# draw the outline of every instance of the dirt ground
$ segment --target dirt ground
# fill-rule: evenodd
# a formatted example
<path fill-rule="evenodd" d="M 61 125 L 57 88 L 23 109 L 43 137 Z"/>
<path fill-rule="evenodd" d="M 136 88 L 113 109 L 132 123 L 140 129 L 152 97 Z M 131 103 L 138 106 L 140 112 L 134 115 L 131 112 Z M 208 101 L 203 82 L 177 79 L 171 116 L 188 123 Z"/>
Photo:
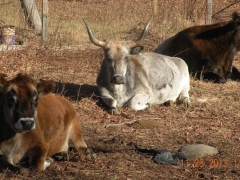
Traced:
<path fill-rule="evenodd" d="M 121 179 L 133 180 L 137 179 L 141 180 L 152 179 L 238 179 L 240 175 L 240 155 L 239 151 L 240 139 L 240 120 L 239 105 L 240 95 L 238 82 L 230 81 L 223 85 L 209 83 L 191 79 L 191 88 L 190 92 L 191 100 L 191 107 L 185 111 L 183 106 L 174 105 L 169 107 L 163 106 L 154 106 L 146 110 L 136 112 L 126 108 L 120 109 L 121 115 L 113 115 L 109 114 L 99 97 L 95 81 L 99 70 L 103 53 L 101 49 L 74 50 L 64 50 L 56 51 L 45 48 L 35 48 L 32 46 L 23 50 L 1 52 L 0 61 L 1 72 L 5 73 L 10 78 L 21 72 L 29 74 L 38 80 L 43 79 L 52 79 L 58 84 L 55 93 L 61 94 L 70 100 L 74 105 L 81 119 L 84 138 L 89 147 L 95 151 L 97 158 L 96 162 L 88 161 L 85 156 L 81 156 L 72 148 L 69 149 L 69 153 L 68 160 L 56 160 L 49 168 L 42 172 L 29 168 L 21 174 L 16 174 L 8 170 L 3 170 L 0 174 L 0 179 L 105 179 L 114 180 Z M 220 153 L 213 157 L 208 157 L 201 160 L 204 164 L 199 163 L 201 159 L 178 166 L 168 165 L 162 165 L 154 163 L 151 156 L 144 156 L 135 152 L 132 145 L 133 143 L 142 148 L 153 149 L 164 149 L 176 152 L 182 146 L 189 144 L 197 144 L 201 143 L 212 146 L 218 149 Z M 239 61 L 237 58 L 234 64 L 239 67 Z"/>

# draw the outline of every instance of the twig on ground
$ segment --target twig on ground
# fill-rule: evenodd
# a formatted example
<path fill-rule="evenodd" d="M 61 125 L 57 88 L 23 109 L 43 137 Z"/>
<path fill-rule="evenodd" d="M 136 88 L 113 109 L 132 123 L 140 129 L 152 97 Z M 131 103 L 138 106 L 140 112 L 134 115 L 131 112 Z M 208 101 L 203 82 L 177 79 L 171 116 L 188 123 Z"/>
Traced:
<path fill-rule="evenodd" d="M 139 120 L 135 120 L 128 122 L 126 122 L 118 124 L 109 124 L 105 126 L 105 128 L 118 126 L 125 125 L 125 124 L 130 125 L 136 122 L 141 120 L 140 118 Z M 153 120 L 159 119 L 161 118 L 150 118 L 148 119 Z"/>
<path fill-rule="evenodd" d="M 139 120 L 134 120 L 132 121 L 118 124 L 109 124 L 105 126 L 105 128 L 118 126 L 125 125 L 125 124 L 130 125 L 138 121 Z"/>

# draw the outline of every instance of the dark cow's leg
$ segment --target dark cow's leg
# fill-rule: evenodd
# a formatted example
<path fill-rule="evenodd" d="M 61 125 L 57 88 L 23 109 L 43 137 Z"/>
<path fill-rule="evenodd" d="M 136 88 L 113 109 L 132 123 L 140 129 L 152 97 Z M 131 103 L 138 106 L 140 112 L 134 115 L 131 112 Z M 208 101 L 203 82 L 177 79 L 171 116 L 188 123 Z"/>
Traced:
<path fill-rule="evenodd" d="M 16 172 L 20 172 L 20 168 L 15 166 L 7 161 L 7 160 L 6 156 L 2 155 L 0 155 L 0 170 L 7 169 L 7 168 L 11 170 L 12 171 Z"/>
<path fill-rule="evenodd" d="M 55 154 L 51 157 L 55 160 L 58 161 L 67 161 L 68 159 L 68 152 L 60 152 Z"/>
<path fill-rule="evenodd" d="M 203 79 L 209 81 L 211 81 L 215 83 L 226 83 L 226 81 L 219 75 L 215 73 L 211 72 L 208 72 L 204 74 Z"/>
<path fill-rule="evenodd" d="M 230 78 L 231 79 L 236 81 L 240 81 L 240 72 L 236 67 L 232 66 L 232 72 Z"/>

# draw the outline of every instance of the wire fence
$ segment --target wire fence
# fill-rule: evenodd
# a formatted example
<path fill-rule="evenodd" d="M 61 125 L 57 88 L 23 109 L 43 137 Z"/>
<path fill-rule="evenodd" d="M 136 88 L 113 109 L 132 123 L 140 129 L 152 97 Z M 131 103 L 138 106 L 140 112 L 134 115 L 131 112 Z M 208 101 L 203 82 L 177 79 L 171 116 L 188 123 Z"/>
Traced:
<path fill-rule="evenodd" d="M 107 39 L 113 38 L 128 39 L 135 38 L 139 28 L 142 29 L 147 22 L 152 18 L 154 10 L 154 0 L 48 0 L 48 41 L 50 44 L 59 46 L 64 45 L 82 44 L 88 42 L 88 37 L 82 19 L 85 18 L 98 38 Z M 207 0 L 173 0 L 169 1 L 163 0 L 158 0 L 158 13 L 154 30 L 150 28 L 150 33 L 155 34 L 159 38 L 152 39 L 156 44 L 169 37 L 181 30 L 190 26 L 197 25 L 201 25 L 206 23 L 206 10 Z M 16 35 L 18 40 L 26 42 L 32 40 L 36 41 L 40 36 L 26 25 L 26 21 L 21 6 L 20 1 L 12 0 L 1 0 L 0 5 L 0 25 L 9 24 L 16 26 Z M 219 1 L 213 0 L 212 5 L 212 23 L 221 21 L 230 20 L 232 12 L 238 10 L 240 5 L 239 1 L 233 0 L 225 0 Z M 40 16 L 42 16 L 42 0 L 35 0 Z"/>

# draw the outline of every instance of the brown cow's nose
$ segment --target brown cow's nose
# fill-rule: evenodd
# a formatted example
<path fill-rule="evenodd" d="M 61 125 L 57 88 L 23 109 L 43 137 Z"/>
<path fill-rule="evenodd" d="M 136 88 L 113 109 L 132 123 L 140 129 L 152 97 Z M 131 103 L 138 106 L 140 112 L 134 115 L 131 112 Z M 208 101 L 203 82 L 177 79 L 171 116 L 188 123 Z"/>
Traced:
<path fill-rule="evenodd" d="M 34 121 L 32 120 L 21 120 L 20 122 L 23 130 L 31 130 L 34 126 Z"/>
<path fill-rule="evenodd" d="M 112 78 L 112 83 L 117 84 L 124 84 L 124 81 L 122 76 L 120 75 L 114 75 Z"/>

